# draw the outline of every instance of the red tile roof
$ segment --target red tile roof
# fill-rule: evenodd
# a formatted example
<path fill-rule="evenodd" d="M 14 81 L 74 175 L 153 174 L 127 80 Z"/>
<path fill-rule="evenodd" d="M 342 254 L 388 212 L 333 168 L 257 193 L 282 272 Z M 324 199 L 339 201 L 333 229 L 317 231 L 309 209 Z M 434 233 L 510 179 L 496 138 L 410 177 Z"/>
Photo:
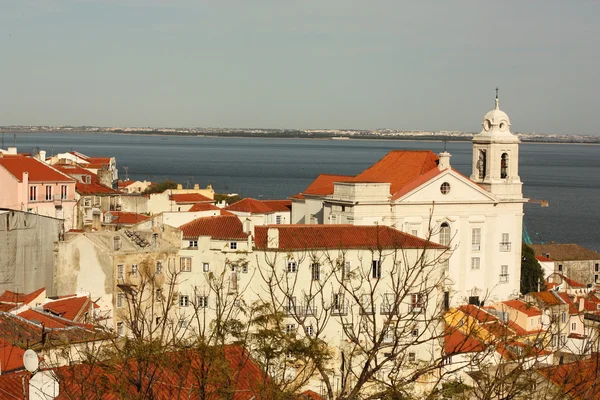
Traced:
<path fill-rule="evenodd" d="M 569 278 L 564 275 L 556 273 L 555 274 L 560 276 L 571 288 L 587 288 L 587 285 L 574 280 L 574 279 Z"/>
<path fill-rule="evenodd" d="M 580 400 L 600 400 L 600 379 L 598 379 L 598 371 L 600 371 L 600 354 L 594 353 L 590 358 L 577 361 L 576 362 L 538 369 L 539 373 L 553 383 L 558 389 L 567 394 L 569 398 Z"/>
<path fill-rule="evenodd" d="M 536 256 L 549 254 L 550 258 L 557 261 L 593 260 L 600 260 L 600 254 L 595 251 L 576 244 L 557 244 L 554 243 L 550 244 L 536 244 L 530 245 L 534 250 Z"/>
<path fill-rule="evenodd" d="M 46 288 L 41 288 L 31 293 L 25 294 L 11 291 L 7 290 L 0 296 L 0 302 L 9 303 L 20 303 L 28 305 L 44 292 L 45 292 Z"/>
<path fill-rule="evenodd" d="M 267 226 L 255 226 L 255 244 L 257 248 L 268 249 L 268 229 L 278 229 L 279 235 L 279 249 L 293 250 L 314 249 L 346 249 L 407 248 L 417 248 L 444 249 L 445 247 L 402 232 L 393 228 L 385 226 L 326 225 L 269 225 Z"/>
<path fill-rule="evenodd" d="M 20 317 L 37 324 L 43 323 L 46 328 L 65 328 L 70 325 L 61 322 L 49 314 L 31 309 L 28 309 L 16 314 Z"/>
<path fill-rule="evenodd" d="M 306 390 L 298 395 L 297 399 L 300 400 L 324 400 L 326 399 L 315 392 L 311 390 Z"/>
<path fill-rule="evenodd" d="M 428 171 L 424 174 L 406 184 L 393 194 L 393 200 L 397 199 L 401 197 L 422 185 L 443 172 L 436 167 L 436 168 Z"/>
<path fill-rule="evenodd" d="M 536 258 L 538 261 L 545 262 L 553 262 L 553 260 L 547 257 L 541 255 L 537 255 Z"/>
<path fill-rule="evenodd" d="M 542 311 L 538 308 L 530 304 L 528 304 L 522 301 L 517 299 L 518 300 L 511 300 L 502 302 L 503 304 L 520 312 L 530 317 L 538 316 L 542 314 Z"/>
<path fill-rule="evenodd" d="M 86 296 L 81 296 L 79 297 L 72 297 L 60 299 L 43 304 L 42 308 L 44 311 L 52 313 L 66 319 L 77 322 L 85 322 L 85 313 L 89 313 L 92 308 L 94 303 Z"/>
<path fill-rule="evenodd" d="M 263 201 L 250 198 L 246 198 L 232 204 L 225 208 L 230 211 L 247 212 L 255 214 L 266 214 L 280 211 L 289 212 L 291 209 L 291 200 L 263 200 Z"/>
<path fill-rule="evenodd" d="M 333 194 L 334 190 L 334 182 L 344 182 L 351 181 L 355 177 L 342 175 L 320 174 L 307 188 L 301 195 L 328 195 Z"/>
<path fill-rule="evenodd" d="M 20 182 L 22 181 L 23 173 L 28 171 L 28 179 L 30 183 L 53 182 L 71 182 L 75 180 L 65 175 L 48 165 L 34 158 L 26 157 L 19 155 L 3 155 L 0 159 L 0 167 L 4 168 Z"/>
<path fill-rule="evenodd" d="M 390 152 L 375 164 L 356 176 L 352 181 L 361 182 L 389 182 L 391 185 L 390 190 L 390 194 L 394 195 L 409 183 L 434 169 L 438 170 L 438 156 L 428 150 L 423 151 L 405 150 L 395 150 Z"/>
<path fill-rule="evenodd" d="M 197 203 L 192 205 L 192 207 L 187 211 L 191 212 L 196 211 L 200 211 L 221 210 L 220 208 L 215 205 L 211 203 Z"/>
<path fill-rule="evenodd" d="M 100 181 L 97 175 L 77 165 L 63 164 L 56 164 L 55 168 L 70 176 L 74 177 L 76 179 L 76 190 L 80 195 L 101 194 L 109 194 L 120 195 L 121 193 L 111 188 L 100 183 Z M 88 176 L 90 180 L 89 183 L 84 183 L 75 177 Z"/>
<path fill-rule="evenodd" d="M 448 328 L 444 338 L 444 351 L 446 355 L 450 355 L 484 351 L 485 347 L 483 343 L 476 339 L 471 335 L 467 335 L 459 330 Z"/>
<path fill-rule="evenodd" d="M 178 204 L 184 204 L 204 202 L 208 202 L 212 203 L 215 201 L 201 194 L 197 193 L 183 193 L 181 194 L 174 194 L 170 195 L 170 200 Z"/>
<path fill-rule="evenodd" d="M 572 314 L 578 314 L 579 310 L 578 309 L 578 304 L 575 304 L 569 295 L 565 292 L 557 292 L 557 293 L 569 306 L 569 313 Z"/>
<path fill-rule="evenodd" d="M 132 212 L 127 212 L 109 211 L 104 214 L 109 214 L 113 217 L 111 222 L 106 222 L 106 224 L 113 224 L 132 225 L 146 220 L 150 218 L 149 216 Z"/>
<path fill-rule="evenodd" d="M 118 186 L 118 188 L 124 188 L 129 186 L 137 182 L 138 181 L 128 180 L 123 181 L 119 180 L 117 184 Z"/>
<path fill-rule="evenodd" d="M 178 228 L 183 232 L 183 239 L 192 239 L 197 238 L 200 236 L 209 236 L 215 239 L 247 239 L 248 234 L 244 233 L 242 223 L 237 216 L 222 215 L 220 216 L 214 216 L 199 218 L 183 225 Z"/>
<path fill-rule="evenodd" d="M 536 298 L 543 303 L 547 305 L 560 305 L 564 303 L 556 296 L 554 291 L 547 291 L 543 292 L 532 292 L 528 294 Z"/>
<path fill-rule="evenodd" d="M 470 304 L 462 305 L 458 307 L 459 310 L 473 318 L 474 318 L 481 323 L 485 323 L 489 322 L 498 321 L 498 318 L 484 309 L 477 306 Z"/>
<path fill-rule="evenodd" d="M 24 368 L 23 361 L 24 350 L 18 347 L 12 345 L 8 342 L 0 338 L 0 361 L 1 373 L 4 374 L 16 370 Z M 6 398 L 2 394 L 2 388 L 0 385 L 0 398 Z"/>

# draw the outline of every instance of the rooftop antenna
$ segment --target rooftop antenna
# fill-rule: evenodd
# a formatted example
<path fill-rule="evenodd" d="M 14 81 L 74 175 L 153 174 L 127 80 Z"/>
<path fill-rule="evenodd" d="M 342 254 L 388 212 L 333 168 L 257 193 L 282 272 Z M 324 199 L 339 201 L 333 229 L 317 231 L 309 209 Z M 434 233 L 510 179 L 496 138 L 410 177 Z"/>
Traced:
<path fill-rule="evenodd" d="M 446 139 L 444 139 L 444 152 L 447 152 L 447 144 L 448 140 Z"/>
<path fill-rule="evenodd" d="M 128 181 L 129 180 L 128 173 L 128 167 L 126 166 L 122 167 L 125 169 L 125 175 L 126 179 L 124 180 Z"/>
<path fill-rule="evenodd" d="M 4 148 L 5 141 L 4 143 L 5 136 L 5 134 L 3 131 L 2 133 L 2 146 L 0 148 Z"/>

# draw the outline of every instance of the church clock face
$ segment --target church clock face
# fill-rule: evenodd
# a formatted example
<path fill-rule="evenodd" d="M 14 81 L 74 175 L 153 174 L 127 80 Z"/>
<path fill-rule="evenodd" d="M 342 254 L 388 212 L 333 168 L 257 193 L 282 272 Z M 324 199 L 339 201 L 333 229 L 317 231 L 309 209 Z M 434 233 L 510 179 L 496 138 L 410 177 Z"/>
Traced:
<path fill-rule="evenodd" d="M 491 122 L 487 119 L 483 121 L 483 127 L 485 131 L 489 131 L 491 126 Z"/>

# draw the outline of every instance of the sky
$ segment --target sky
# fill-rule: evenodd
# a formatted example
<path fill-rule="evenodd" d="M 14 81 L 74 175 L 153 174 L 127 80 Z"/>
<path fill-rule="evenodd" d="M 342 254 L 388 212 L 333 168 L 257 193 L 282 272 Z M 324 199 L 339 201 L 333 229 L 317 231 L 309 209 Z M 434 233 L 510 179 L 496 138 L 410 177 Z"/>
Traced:
<path fill-rule="evenodd" d="M 461 0 L 447 1 L 249 0 L 0 0 L 0 125 L 58 125 L 334 129 L 371 129 L 480 131 L 482 116 L 493 107 L 496 86 L 500 88 L 500 107 L 510 115 L 513 132 L 526 132 L 600 135 L 600 41 L 600 2 L 552 0 L 509 1 Z"/>

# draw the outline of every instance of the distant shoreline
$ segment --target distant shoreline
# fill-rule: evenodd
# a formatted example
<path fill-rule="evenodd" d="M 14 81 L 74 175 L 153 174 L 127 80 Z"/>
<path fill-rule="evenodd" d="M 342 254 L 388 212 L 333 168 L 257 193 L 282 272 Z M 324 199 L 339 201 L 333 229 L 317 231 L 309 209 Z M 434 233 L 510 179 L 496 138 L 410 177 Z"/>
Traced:
<path fill-rule="evenodd" d="M 107 130 L 90 131 L 78 130 L 9 130 L 9 127 L 2 127 L 0 132 L 5 135 L 4 141 L 10 141 L 10 138 L 5 136 L 15 134 L 50 134 L 54 133 L 82 135 L 106 134 L 131 136 L 180 137 L 232 138 L 285 139 L 326 140 L 337 140 L 333 138 L 348 140 L 404 141 L 470 142 L 472 137 L 459 136 L 429 135 L 388 135 L 382 136 L 374 134 L 362 135 L 353 135 L 314 133 L 293 130 L 288 132 L 295 132 L 287 134 L 285 130 L 271 132 L 223 132 L 222 134 L 214 132 L 170 132 L 128 131 L 130 132 Z M 523 144 L 531 143 L 536 144 L 563 144 L 586 145 L 600 145 L 600 136 L 594 141 L 560 140 L 541 140 L 537 138 L 526 138 L 520 137 Z"/>

